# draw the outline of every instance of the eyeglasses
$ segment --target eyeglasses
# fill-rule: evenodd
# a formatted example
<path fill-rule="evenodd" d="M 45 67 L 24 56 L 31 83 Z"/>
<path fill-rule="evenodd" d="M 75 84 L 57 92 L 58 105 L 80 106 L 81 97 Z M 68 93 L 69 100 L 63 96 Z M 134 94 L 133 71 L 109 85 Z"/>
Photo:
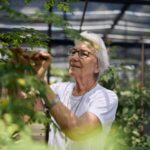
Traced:
<path fill-rule="evenodd" d="M 70 48 L 68 52 L 69 56 L 73 56 L 77 53 L 79 54 L 77 55 L 81 58 L 86 58 L 90 56 L 91 55 L 95 56 L 96 55 L 86 50 L 79 49 L 75 48 L 71 48 L 71 50 Z"/>

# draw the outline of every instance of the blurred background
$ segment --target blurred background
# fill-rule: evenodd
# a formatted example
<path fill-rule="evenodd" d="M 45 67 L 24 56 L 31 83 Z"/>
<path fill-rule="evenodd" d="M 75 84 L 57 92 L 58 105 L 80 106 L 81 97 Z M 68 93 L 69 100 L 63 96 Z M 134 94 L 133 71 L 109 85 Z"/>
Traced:
<path fill-rule="evenodd" d="M 150 0 L 120 0 L 122 1 L 114 0 L 83 0 L 76 2 L 71 2 L 72 9 L 71 12 L 59 11 L 55 6 L 49 9 L 49 12 L 55 13 L 60 15 L 70 25 L 69 29 L 70 28 L 80 31 L 89 31 L 97 33 L 101 35 L 105 42 L 110 52 L 111 59 L 111 64 L 118 68 L 122 66 L 126 67 L 129 71 L 126 75 L 121 75 L 132 79 L 134 77 L 139 79 L 145 86 L 149 86 L 149 82 L 144 82 L 145 77 L 149 78 L 148 73 L 150 70 Z M 73 41 L 68 38 L 64 32 L 63 28 L 55 26 L 56 25 L 46 23 L 41 20 L 37 20 L 33 22 L 29 22 L 24 19 L 19 17 L 15 19 L 9 17 L 5 12 L 1 12 L 0 17 L 0 32 L 6 32 L 10 31 L 15 28 L 32 28 L 39 31 L 47 34 L 52 39 L 50 45 L 53 56 L 53 65 L 60 68 L 67 68 L 67 53 L 68 47 L 73 46 Z M 41 0 L 36 0 L 32 1 L 27 5 L 24 4 L 22 0 L 9 0 L 10 6 L 14 9 L 26 15 L 30 16 L 35 13 L 39 11 L 43 12 L 46 11 L 43 5 L 45 1 Z"/>

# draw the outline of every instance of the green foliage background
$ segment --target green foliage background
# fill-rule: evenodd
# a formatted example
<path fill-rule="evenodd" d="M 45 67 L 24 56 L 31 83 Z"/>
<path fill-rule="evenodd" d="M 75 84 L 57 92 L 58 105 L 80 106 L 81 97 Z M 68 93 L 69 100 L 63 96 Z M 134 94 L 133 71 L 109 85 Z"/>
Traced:
<path fill-rule="evenodd" d="M 118 76 L 116 68 L 112 67 L 102 76 L 100 77 L 99 81 L 103 86 L 108 88 L 109 89 L 116 91 L 117 94 L 119 99 L 119 103 L 117 112 L 116 119 L 113 125 L 112 130 L 109 137 L 107 143 L 108 141 L 107 148 L 105 149 L 112 150 L 146 150 L 150 149 L 150 135 L 148 135 L 144 129 L 145 125 L 150 124 L 150 118 L 148 112 L 149 112 L 150 104 L 150 89 L 142 87 L 140 85 L 139 81 L 132 81 L 126 80 L 128 86 L 124 87 L 124 82 L 122 82 L 123 79 Z"/>
<path fill-rule="evenodd" d="M 39 47 L 45 48 L 49 51 L 48 43 L 51 42 L 51 37 L 47 36 L 47 34 L 44 34 L 33 29 L 21 28 L 16 28 L 8 32 L 0 33 L 0 56 L 1 54 L 0 63 L 0 149 L 6 150 L 9 149 L 15 150 L 19 149 L 26 149 L 30 147 L 31 150 L 38 149 L 40 150 L 45 149 L 50 149 L 50 146 L 40 143 L 35 143 L 31 138 L 31 130 L 28 125 L 38 122 L 46 126 L 49 123 L 51 123 L 51 119 L 47 118 L 45 114 L 40 112 L 36 112 L 33 107 L 37 96 L 41 98 L 45 98 L 45 92 L 46 90 L 44 84 L 36 78 L 35 74 L 30 61 L 26 64 L 22 64 L 20 57 L 22 57 L 20 53 L 16 55 L 10 48 L 28 47 L 28 50 L 32 51 L 34 48 Z M 17 11 L 12 8 L 8 0 L 2 0 L 0 3 L 0 12 L 7 14 L 7 17 L 14 20 L 22 20 L 25 22 L 33 22 L 40 21 L 57 26 L 63 28 L 65 33 L 71 38 L 78 36 L 77 32 L 68 28 L 69 24 L 63 20 L 61 16 L 49 12 L 49 9 L 54 6 L 60 11 L 71 11 L 71 5 L 68 3 L 76 0 L 68 0 L 67 2 L 50 0 L 45 0 L 44 3 L 45 12 L 35 12 L 35 14 L 28 16 Z M 30 116 L 30 119 L 26 123 L 22 120 L 24 116 Z M 28 5 L 33 0 L 23 0 L 24 5 Z M 17 96 L 21 90 L 25 96 L 23 97 Z M 15 62 L 11 60 L 14 57 L 18 60 Z"/>

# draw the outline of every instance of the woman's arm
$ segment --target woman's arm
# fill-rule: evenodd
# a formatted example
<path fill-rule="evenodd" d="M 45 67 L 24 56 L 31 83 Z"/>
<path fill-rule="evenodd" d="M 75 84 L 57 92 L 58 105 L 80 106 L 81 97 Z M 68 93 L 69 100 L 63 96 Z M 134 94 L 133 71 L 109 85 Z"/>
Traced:
<path fill-rule="evenodd" d="M 93 114 L 89 112 L 87 112 L 80 117 L 78 117 L 62 103 L 60 101 L 56 100 L 57 96 L 56 95 L 49 86 L 50 85 L 46 85 L 47 89 L 46 94 L 47 100 L 46 102 L 49 106 L 49 110 L 51 114 L 54 118 L 62 130 L 70 139 L 75 140 L 80 140 L 88 137 L 92 134 L 96 133 L 97 130 L 101 130 L 101 124 L 98 118 Z M 43 79 L 45 73 L 51 61 L 51 56 L 46 52 L 40 52 L 38 53 L 33 55 L 32 57 L 33 61 L 34 59 L 35 65 L 34 67 L 37 73 L 37 77 L 41 79 Z"/>
<path fill-rule="evenodd" d="M 101 124 L 99 120 L 96 115 L 93 114 L 89 112 L 84 113 L 81 117 L 78 117 L 62 103 L 59 101 L 57 101 L 51 108 L 51 104 L 54 104 L 55 100 L 55 95 L 51 89 L 47 86 L 48 90 L 47 91 L 47 98 L 50 104 L 50 108 L 49 110 L 51 114 L 54 118 L 62 130 L 66 135 L 68 137 L 73 140 L 81 140 L 87 138 L 96 133 L 96 132 L 101 130 Z"/>

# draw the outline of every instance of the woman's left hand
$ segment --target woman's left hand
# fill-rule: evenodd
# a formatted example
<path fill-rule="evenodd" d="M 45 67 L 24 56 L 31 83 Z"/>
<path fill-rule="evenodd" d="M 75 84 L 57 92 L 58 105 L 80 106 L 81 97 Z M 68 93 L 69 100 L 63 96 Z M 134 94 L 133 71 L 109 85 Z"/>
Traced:
<path fill-rule="evenodd" d="M 37 76 L 39 79 L 43 79 L 46 71 L 47 70 L 49 65 L 51 62 L 51 56 L 48 52 L 42 51 L 38 51 L 40 52 L 33 52 L 35 53 L 31 54 L 30 58 L 32 59 L 34 65 L 33 66 L 34 70 L 35 69 Z"/>

